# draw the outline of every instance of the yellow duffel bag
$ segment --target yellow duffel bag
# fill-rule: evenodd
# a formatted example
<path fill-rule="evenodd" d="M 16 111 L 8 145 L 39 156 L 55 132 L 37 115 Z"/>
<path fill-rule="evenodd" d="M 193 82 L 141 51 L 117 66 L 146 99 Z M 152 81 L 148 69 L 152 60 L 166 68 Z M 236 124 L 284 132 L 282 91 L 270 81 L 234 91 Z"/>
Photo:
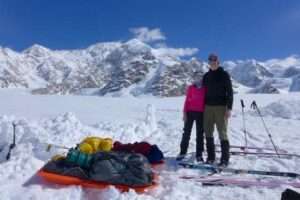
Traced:
<path fill-rule="evenodd" d="M 95 152 L 92 146 L 93 145 L 88 144 L 90 143 L 84 142 L 80 144 L 79 143 L 79 148 L 80 152 L 81 152 L 85 153 L 90 154 Z"/>
<path fill-rule="evenodd" d="M 110 138 L 91 137 L 90 137 L 87 137 L 80 143 L 79 148 L 81 152 L 88 153 L 94 153 L 98 151 L 109 151 L 112 149 L 113 145 L 112 139 Z"/>
<path fill-rule="evenodd" d="M 99 147 L 99 151 L 111 151 L 112 147 L 113 147 L 113 143 L 111 138 L 106 138 L 102 139 L 100 144 Z"/>
<path fill-rule="evenodd" d="M 94 152 L 98 151 L 100 143 L 101 143 L 102 138 L 98 137 L 88 137 L 84 139 L 82 143 L 86 143 L 90 144 L 93 150 L 93 152 Z"/>

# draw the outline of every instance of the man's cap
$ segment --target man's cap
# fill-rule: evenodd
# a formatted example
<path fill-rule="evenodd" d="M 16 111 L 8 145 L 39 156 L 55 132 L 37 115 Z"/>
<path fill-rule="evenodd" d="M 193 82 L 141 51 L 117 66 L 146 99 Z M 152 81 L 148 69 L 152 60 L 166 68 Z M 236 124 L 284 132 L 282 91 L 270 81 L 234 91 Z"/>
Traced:
<path fill-rule="evenodd" d="M 209 62 L 210 60 L 214 61 L 218 61 L 219 60 L 217 55 L 213 53 L 209 54 L 208 58 Z"/>

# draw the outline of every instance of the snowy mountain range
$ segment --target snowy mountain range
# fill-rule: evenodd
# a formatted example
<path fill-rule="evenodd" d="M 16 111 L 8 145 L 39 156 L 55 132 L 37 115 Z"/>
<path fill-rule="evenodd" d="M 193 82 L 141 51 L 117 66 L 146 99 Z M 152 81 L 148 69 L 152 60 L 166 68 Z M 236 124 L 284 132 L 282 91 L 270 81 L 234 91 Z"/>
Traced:
<path fill-rule="evenodd" d="M 33 94 L 77 94 L 123 96 L 130 95 L 179 96 L 184 95 L 186 86 L 193 81 L 193 75 L 195 71 L 199 72 L 203 75 L 207 69 L 207 63 L 193 58 L 187 59 L 165 47 L 153 47 L 136 39 L 132 39 L 126 42 L 114 42 L 98 43 L 85 49 L 71 50 L 51 50 L 39 45 L 35 45 L 21 52 L 17 52 L 7 48 L 0 48 L 0 88 L 31 88 Z M 225 61 L 221 64 L 232 76 L 235 92 L 264 93 L 275 93 L 300 91 L 300 58 L 294 55 L 284 59 L 274 59 L 263 62 L 252 60 Z"/>

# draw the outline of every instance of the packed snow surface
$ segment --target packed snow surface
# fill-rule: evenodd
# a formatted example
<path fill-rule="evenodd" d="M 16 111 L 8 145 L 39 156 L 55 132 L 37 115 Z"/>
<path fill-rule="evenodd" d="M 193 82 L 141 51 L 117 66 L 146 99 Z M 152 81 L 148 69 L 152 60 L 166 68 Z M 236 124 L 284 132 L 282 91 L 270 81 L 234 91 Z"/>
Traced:
<path fill-rule="evenodd" d="M 126 193 L 121 193 L 113 187 L 103 190 L 83 188 L 76 186 L 65 187 L 40 181 L 30 182 L 33 175 L 54 155 L 66 151 L 62 149 L 52 148 L 50 152 L 46 152 L 47 143 L 71 147 L 75 145 L 87 136 L 93 136 L 108 137 L 125 143 L 143 141 L 158 145 L 167 158 L 173 158 L 178 154 L 183 125 L 182 118 L 182 109 L 184 97 L 170 98 L 142 97 L 138 98 L 130 97 L 117 98 L 88 96 L 46 96 L 31 95 L 27 90 L 11 89 L 1 89 L 0 94 L 0 132 L 1 136 L 0 145 L 1 151 L 0 156 L 0 200 L 39 199 L 64 200 L 94 199 L 150 199 L 181 199 L 199 199 L 216 200 L 220 199 L 241 200 L 273 200 L 280 199 L 281 194 L 288 186 L 270 189 L 261 187 L 242 188 L 238 187 L 203 186 L 190 180 L 183 180 L 178 177 L 182 175 L 192 175 L 199 176 L 205 173 L 198 170 L 179 168 L 175 170 L 171 168 L 162 169 L 159 173 L 159 186 L 155 189 L 139 195 L 132 190 Z M 242 109 L 240 105 L 240 99 L 244 100 L 246 105 L 244 114 L 249 146 L 253 146 L 273 148 L 272 144 L 260 118 L 255 110 L 250 109 L 251 102 L 255 100 L 262 114 L 274 142 L 279 148 L 284 149 L 291 153 L 299 153 L 300 131 L 300 118 L 300 93 L 292 93 L 288 94 L 267 94 L 263 95 L 247 94 L 234 95 L 234 106 L 228 129 L 231 145 L 245 145 Z M 281 171 L 286 171 L 300 173 L 300 159 L 294 158 L 287 159 L 281 158 L 259 158 L 255 156 L 231 156 L 230 168 Z M 10 161 L 5 159 L 9 146 L 12 142 L 13 122 L 17 124 L 16 131 L 16 147 L 12 150 Z M 190 153 L 195 150 L 195 130 L 193 130 L 189 148 Z M 249 175 L 233 175 L 240 177 L 254 177 Z M 216 132 L 215 140 L 219 143 Z"/>

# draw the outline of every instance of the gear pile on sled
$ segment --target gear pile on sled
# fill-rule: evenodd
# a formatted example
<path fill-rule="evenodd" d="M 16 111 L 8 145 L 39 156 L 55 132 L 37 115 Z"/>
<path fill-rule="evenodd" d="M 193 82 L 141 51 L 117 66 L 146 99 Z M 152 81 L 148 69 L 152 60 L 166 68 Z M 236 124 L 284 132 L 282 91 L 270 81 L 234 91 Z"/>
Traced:
<path fill-rule="evenodd" d="M 58 155 L 54 156 L 38 173 L 38 175 L 51 182 L 66 185 L 80 185 L 84 187 L 103 188 L 113 185 L 121 191 L 128 191 L 130 188 L 138 192 L 143 192 L 156 186 L 156 174 L 152 171 L 151 164 L 163 162 L 163 154 L 156 145 L 152 145 L 146 142 L 143 142 L 131 144 L 123 144 L 117 141 L 114 142 L 109 138 L 89 137 L 86 138 L 74 148 L 70 148 L 66 156 Z"/>

